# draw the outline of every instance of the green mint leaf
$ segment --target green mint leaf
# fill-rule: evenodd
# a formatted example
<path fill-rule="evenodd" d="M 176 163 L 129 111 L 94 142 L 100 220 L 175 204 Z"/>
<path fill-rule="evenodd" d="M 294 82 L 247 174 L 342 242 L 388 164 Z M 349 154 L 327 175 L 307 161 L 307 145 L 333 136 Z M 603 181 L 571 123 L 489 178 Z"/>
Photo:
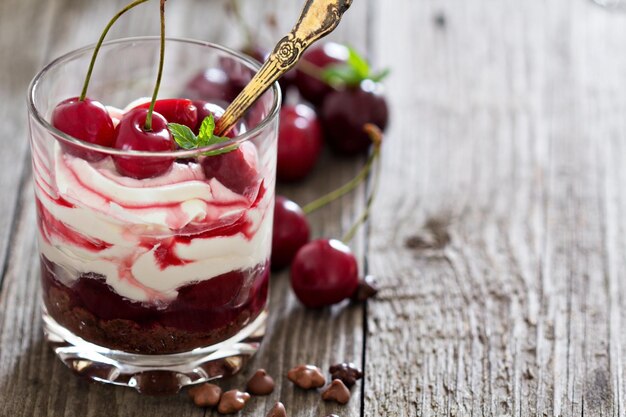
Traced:
<path fill-rule="evenodd" d="M 389 75 L 391 71 L 389 68 L 387 68 L 370 76 L 370 79 L 376 82 L 380 82 L 381 81 Z"/>
<path fill-rule="evenodd" d="M 356 71 L 349 65 L 340 64 L 330 66 L 323 70 L 322 74 L 323 80 L 327 83 L 332 86 L 351 85 L 355 85 L 359 84 L 362 79 Z"/>
<path fill-rule="evenodd" d="M 200 127 L 198 136 L 201 147 L 208 146 L 213 144 L 212 140 L 214 136 L 215 122 L 213 115 L 209 114 L 203 121 Z"/>
<path fill-rule="evenodd" d="M 175 123 L 168 123 L 168 127 L 174 138 L 177 144 L 183 149 L 192 149 L 198 147 L 198 139 L 191 129 L 187 126 Z"/>
<path fill-rule="evenodd" d="M 370 67 L 367 61 L 353 48 L 349 47 L 348 65 L 357 73 L 362 80 L 369 77 L 370 73 Z"/>

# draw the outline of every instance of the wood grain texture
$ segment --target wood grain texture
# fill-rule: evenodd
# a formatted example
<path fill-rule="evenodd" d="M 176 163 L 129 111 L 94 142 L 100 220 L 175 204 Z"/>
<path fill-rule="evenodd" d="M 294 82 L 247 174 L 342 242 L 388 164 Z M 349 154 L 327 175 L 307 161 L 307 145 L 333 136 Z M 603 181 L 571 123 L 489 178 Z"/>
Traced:
<path fill-rule="evenodd" d="M 187 416 L 214 415 L 209 411 L 195 408 L 184 395 L 168 398 L 143 398 L 131 390 L 91 383 L 76 378 L 55 357 L 43 341 L 40 319 L 37 255 L 35 242 L 36 224 L 26 140 L 20 146 L 19 167 L 10 167 L 8 160 L 16 160 L 3 152 L 2 180 L 7 182 L 7 197 L 0 208 L 7 225 L 0 236 L 0 250 L 8 253 L 4 266 L 2 291 L 0 295 L 0 416 L 168 416 L 172 415 Z M 347 360 L 360 362 L 363 354 L 363 307 L 343 305 L 327 311 L 313 312 L 303 309 L 291 293 L 287 272 L 272 276 L 270 331 L 263 346 L 246 373 L 223 382 L 224 387 L 241 387 L 254 367 L 264 367 L 279 382 L 273 396 L 255 398 L 241 415 L 262 416 L 279 399 L 285 403 L 290 416 L 318 416 L 334 412 L 344 416 L 361 415 L 362 402 L 358 388 L 348 406 L 342 407 L 324 404 L 317 393 L 297 391 L 284 377 L 290 367 L 303 362 L 313 362 L 325 367 L 332 362 Z M 2 56 L 17 56 L 15 64 L 7 64 L 5 59 L 0 60 L 2 80 L 11 85 L 10 98 L 0 104 L 0 114 L 8 118 L 24 113 L 23 107 L 12 109 L 13 103 L 22 103 L 28 81 L 43 64 L 55 56 L 96 40 L 100 29 L 114 12 L 124 4 L 124 0 L 103 2 L 72 0 L 57 0 L 48 3 L 45 13 L 35 10 L 33 1 L 5 5 L 13 13 L 0 13 L 0 28 L 6 36 L 2 38 Z M 241 35 L 234 28 L 234 20 L 224 12 L 227 1 L 187 0 L 168 2 L 168 36 L 203 39 L 236 47 L 242 44 Z M 263 45 L 270 46 L 288 30 L 299 14 L 301 4 L 288 0 L 274 0 L 266 2 L 243 1 L 245 16 L 259 33 Z M 282 188 L 280 192 L 304 203 L 350 179 L 361 165 L 359 160 L 337 161 L 325 155 L 324 167 L 320 166 L 312 178 L 302 185 Z M 362 207 L 363 195 L 357 192 L 353 197 L 346 198 L 311 217 L 314 235 L 339 235 L 347 229 Z M 157 8 L 131 11 L 110 33 L 111 38 L 158 33 Z M 356 47 L 365 48 L 367 34 L 367 9 L 364 3 L 350 11 L 338 32 L 333 35 L 336 39 L 350 40 Z M 31 37 L 37 57 L 22 57 L 17 51 L 24 47 L 9 35 L 12 29 L 25 27 L 36 16 L 43 21 Z M 280 19 L 273 29 L 266 24 L 269 15 L 278 10 Z M 364 252 L 364 238 L 362 234 L 355 241 L 354 248 L 361 257 Z M 16 136 L 2 127 L 3 147 Z M 16 132 L 25 140 L 25 122 L 16 124 Z"/>
<path fill-rule="evenodd" d="M 387 83 L 396 116 L 384 152 L 382 191 L 372 222 L 368 256 L 371 271 L 382 278 L 384 291 L 368 305 L 366 348 L 367 370 L 365 416 L 412 415 L 618 416 L 624 414 L 624 252 L 624 149 L 626 129 L 626 14 L 610 13 L 586 1 L 517 2 L 405 1 L 388 8 L 377 2 L 374 41 L 379 62 L 394 62 L 394 73 Z M 415 42 L 411 45 L 396 40 L 398 32 Z"/>

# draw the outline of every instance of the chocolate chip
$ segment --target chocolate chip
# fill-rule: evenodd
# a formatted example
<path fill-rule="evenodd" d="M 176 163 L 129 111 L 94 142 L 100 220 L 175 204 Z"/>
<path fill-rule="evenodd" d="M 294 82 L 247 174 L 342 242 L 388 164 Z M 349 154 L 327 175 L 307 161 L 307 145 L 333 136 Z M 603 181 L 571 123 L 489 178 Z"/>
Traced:
<path fill-rule="evenodd" d="M 338 379 L 342 381 L 347 387 L 351 388 L 355 384 L 356 380 L 360 379 L 364 376 L 362 372 L 355 364 L 351 363 L 344 362 L 330 366 L 329 371 L 331 375 L 333 380 Z"/>
<path fill-rule="evenodd" d="M 377 294 L 379 290 L 379 287 L 375 277 L 369 274 L 359 281 L 357 288 L 353 294 L 351 299 L 356 302 L 363 302 Z"/>
<path fill-rule="evenodd" d="M 322 387 L 325 383 L 325 378 L 320 368 L 312 365 L 300 365 L 288 371 L 287 378 L 299 387 L 305 389 L 310 389 Z"/>
<path fill-rule="evenodd" d="M 235 389 L 223 393 L 218 405 L 218 412 L 222 414 L 232 414 L 237 412 L 243 409 L 251 397 L 247 392 L 242 392 Z"/>
<path fill-rule="evenodd" d="M 188 391 L 189 397 L 193 399 L 194 403 L 198 406 L 203 407 L 214 407 L 219 403 L 222 392 L 221 388 L 213 384 L 206 383 L 192 387 Z"/>
<path fill-rule="evenodd" d="M 286 411 L 284 406 L 281 402 L 277 402 L 272 408 L 267 415 L 267 417 L 287 417 Z"/>
<path fill-rule="evenodd" d="M 248 392 L 254 395 L 268 395 L 273 392 L 275 384 L 273 378 L 267 374 L 267 372 L 263 369 L 258 369 L 255 373 L 250 379 L 247 384 L 247 392 Z"/>
<path fill-rule="evenodd" d="M 346 386 L 342 381 L 338 379 L 334 379 L 328 387 L 322 392 L 321 396 L 324 401 L 334 401 L 340 404 L 346 404 L 349 400 L 351 395 L 349 390 Z"/>

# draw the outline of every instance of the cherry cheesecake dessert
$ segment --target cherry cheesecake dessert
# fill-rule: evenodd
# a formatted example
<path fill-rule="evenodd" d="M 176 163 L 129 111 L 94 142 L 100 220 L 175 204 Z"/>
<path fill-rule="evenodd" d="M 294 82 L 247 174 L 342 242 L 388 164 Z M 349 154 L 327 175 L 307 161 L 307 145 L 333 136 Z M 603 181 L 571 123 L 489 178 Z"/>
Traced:
<path fill-rule="evenodd" d="M 55 143 L 53 152 L 47 155 L 34 141 L 33 154 L 44 301 L 48 314 L 57 322 L 84 340 L 113 349 L 148 354 L 169 354 L 212 345 L 230 338 L 255 319 L 264 310 L 267 298 L 273 210 L 273 178 L 262 176 L 262 165 L 274 165 L 273 157 L 261 161 L 255 144 L 250 141 L 190 158 L 153 157 L 146 160 L 138 157 L 100 154 L 60 142 Z M 166 99 L 155 102 L 151 138 L 137 126 L 144 121 L 148 103 L 133 103 L 123 110 L 107 107 L 91 106 L 109 115 L 112 129 L 105 122 L 92 127 L 114 137 L 94 140 L 121 150 L 154 150 L 180 147 L 166 134 L 164 139 L 156 137 L 173 122 L 197 132 L 220 116 L 223 110 L 211 104 L 180 99 Z M 54 108 L 52 124 L 67 131 L 64 118 L 73 115 L 65 102 Z"/>

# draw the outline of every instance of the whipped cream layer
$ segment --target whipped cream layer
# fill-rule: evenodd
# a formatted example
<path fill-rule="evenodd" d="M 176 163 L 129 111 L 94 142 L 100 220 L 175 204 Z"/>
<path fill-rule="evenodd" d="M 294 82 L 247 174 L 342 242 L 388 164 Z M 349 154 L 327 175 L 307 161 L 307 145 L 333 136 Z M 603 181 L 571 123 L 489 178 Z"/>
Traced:
<path fill-rule="evenodd" d="M 159 305 L 167 303 L 176 297 L 178 288 L 191 283 L 206 280 L 231 271 L 249 269 L 267 262 L 271 249 L 273 188 L 260 181 L 255 194 L 243 196 L 233 192 L 215 179 L 207 179 L 199 163 L 174 163 L 169 172 L 156 178 L 138 180 L 117 174 L 111 156 L 97 162 L 89 162 L 64 152 L 57 142 L 52 156 L 33 146 L 33 156 L 40 231 L 40 248 L 44 256 L 61 268 L 57 273 L 58 279 L 68 285 L 82 275 L 92 273 L 102 276 L 118 294 L 132 300 Z M 251 142 L 240 145 L 255 147 Z"/>

